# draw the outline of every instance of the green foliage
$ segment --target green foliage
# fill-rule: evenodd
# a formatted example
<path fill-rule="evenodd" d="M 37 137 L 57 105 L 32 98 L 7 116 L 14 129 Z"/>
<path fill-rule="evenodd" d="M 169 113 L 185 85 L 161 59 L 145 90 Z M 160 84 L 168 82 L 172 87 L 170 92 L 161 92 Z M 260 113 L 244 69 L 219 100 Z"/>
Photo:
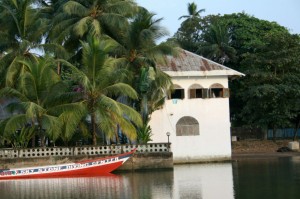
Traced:
<path fill-rule="evenodd" d="M 92 138 L 95 145 L 96 135 L 100 132 L 111 138 L 116 135 L 116 130 L 119 126 L 123 133 L 132 140 L 136 139 L 136 131 L 143 123 L 139 114 L 143 114 L 145 123 L 153 111 L 163 104 L 164 100 L 163 90 L 168 88 L 172 84 L 170 78 L 156 67 L 156 63 L 163 63 L 165 55 L 174 54 L 174 48 L 166 43 L 156 44 L 158 40 L 168 34 L 165 28 L 161 27 L 158 23 L 163 19 L 155 19 L 154 14 L 139 6 L 132 0 L 73 0 L 45 1 L 27 0 L 2 0 L 0 4 L 0 97 L 14 99 L 9 106 L 13 114 L 6 120 L 0 120 L 1 138 L 5 139 L 15 146 L 25 146 L 32 135 L 39 136 L 44 144 L 45 136 L 68 145 L 80 136 Z M 196 18 L 201 11 L 194 10 Z M 120 103 L 118 99 L 126 99 L 124 103 Z M 92 128 L 92 137 L 87 133 Z M 132 107 L 135 103 L 136 112 Z"/>
<path fill-rule="evenodd" d="M 146 144 L 150 141 L 152 141 L 151 137 L 153 134 L 152 135 L 152 130 L 147 121 L 146 123 L 144 123 L 142 127 L 138 128 L 137 133 L 137 142 L 140 144 Z"/>
<path fill-rule="evenodd" d="M 108 53 L 116 47 L 116 43 L 113 39 L 105 38 L 89 37 L 87 42 L 82 42 L 83 50 L 81 70 L 78 69 L 70 63 L 64 62 L 73 72 L 74 78 L 83 89 L 80 93 L 81 95 L 79 101 L 82 107 L 91 117 L 92 134 L 93 138 L 93 144 L 96 145 L 97 139 L 97 130 L 102 130 L 108 138 L 112 138 L 115 134 L 117 128 L 120 127 L 125 135 L 133 141 L 136 137 L 136 130 L 131 121 L 133 121 L 138 126 L 140 126 L 142 122 L 139 114 L 131 108 L 114 100 L 113 97 L 118 96 L 125 96 L 133 99 L 137 99 L 137 95 L 134 89 L 128 85 L 119 81 L 117 63 L 119 62 L 118 59 L 108 56 Z"/>
<path fill-rule="evenodd" d="M 19 79 L 15 84 L 17 88 L 7 87 L 0 90 L 0 97 L 19 99 L 10 105 L 15 114 L 11 115 L 7 120 L 2 121 L 1 129 L 4 133 L 4 135 L 8 135 L 13 134 L 23 128 L 29 126 L 35 129 L 35 134 L 40 136 L 43 138 L 47 135 L 51 137 L 53 140 L 57 139 L 61 131 L 61 123 L 56 115 L 52 114 L 51 111 L 54 105 L 60 103 L 60 101 L 56 102 L 60 98 L 52 96 L 58 96 L 63 90 L 62 84 L 58 75 L 52 70 L 51 65 L 52 64 L 51 59 L 38 59 L 36 62 L 20 61 L 24 67 L 22 72 L 19 77 Z M 62 90 L 55 91 L 58 86 Z M 19 136 L 19 138 L 23 138 L 22 132 Z M 24 133 L 29 133 L 29 131 L 24 131 Z M 42 146 L 44 143 L 42 139 Z"/>
<path fill-rule="evenodd" d="M 243 13 L 236 13 L 227 15 L 209 15 L 203 18 L 190 16 L 187 20 L 183 22 L 173 38 L 185 49 L 202 55 L 219 63 L 224 64 L 245 74 L 247 76 L 230 82 L 231 96 L 230 102 L 232 123 L 235 127 L 245 125 L 254 127 L 273 128 L 295 127 L 299 122 L 300 108 L 299 110 L 300 72 L 300 39 L 299 35 L 292 35 L 286 28 L 281 26 L 276 23 L 258 19 Z"/>
<path fill-rule="evenodd" d="M 142 116 L 143 122 L 147 121 L 153 110 L 152 107 L 155 101 L 159 101 L 162 97 L 162 90 L 170 88 L 171 82 L 170 77 L 166 75 L 162 75 L 160 69 L 155 67 L 157 63 L 164 63 L 164 56 L 175 53 L 174 47 L 165 43 L 156 45 L 156 41 L 166 35 L 167 31 L 158 24 L 163 19 L 155 19 L 153 14 L 144 9 L 140 9 L 136 16 L 132 20 L 129 26 L 124 30 L 125 34 L 120 34 L 116 39 L 119 43 L 118 47 L 114 51 L 118 56 L 123 58 L 120 64 L 124 69 L 125 67 L 127 76 L 123 80 L 132 86 L 138 92 L 138 100 L 133 101 L 136 109 Z M 153 95 L 154 91 L 157 95 Z"/>
<path fill-rule="evenodd" d="M 236 56 L 236 51 L 231 45 L 231 34 L 229 33 L 229 29 L 226 24 L 221 23 L 216 20 L 214 20 L 207 29 L 203 31 L 203 40 L 198 48 L 197 53 L 199 53 L 208 58 L 221 64 L 222 64 L 226 63 L 230 61 L 234 61 Z"/>
<path fill-rule="evenodd" d="M 41 42 L 47 28 L 47 20 L 41 16 L 41 9 L 33 7 L 36 2 L 35 0 L 22 1 L 24 0 L 17 1 L 11 0 L 4 0 L 0 2 L 0 54 L 4 54 L 3 55 L 0 60 L 0 87 L 3 87 L 4 85 L 13 86 L 15 81 L 18 77 L 18 76 L 22 71 L 22 64 L 18 62 L 21 60 L 29 60 L 33 61 L 37 57 L 32 50 L 36 48 Z"/>
<path fill-rule="evenodd" d="M 9 134 L 10 137 L 5 140 L 7 140 L 11 143 L 14 148 L 24 148 L 28 147 L 28 144 L 31 139 L 35 136 L 36 127 L 24 127 L 20 130 L 19 130 L 12 134 Z"/>
<path fill-rule="evenodd" d="M 239 116 L 245 121 L 256 124 L 260 126 L 267 126 L 270 128 L 279 128 L 295 126 L 290 123 L 294 118 L 298 116 L 300 112 L 299 105 L 299 94 L 300 84 L 299 80 L 300 74 L 299 66 L 300 50 L 300 40 L 299 36 L 289 34 L 285 32 L 271 32 L 263 37 L 264 44 L 260 45 L 257 45 L 255 53 L 248 53 L 244 55 L 244 59 L 241 63 L 244 67 L 248 68 L 244 71 L 249 75 L 242 82 L 243 84 L 238 91 L 239 99 L 244 102 L 244 106 Z M 262 118 L 260 113 L 264 113 Z"/>

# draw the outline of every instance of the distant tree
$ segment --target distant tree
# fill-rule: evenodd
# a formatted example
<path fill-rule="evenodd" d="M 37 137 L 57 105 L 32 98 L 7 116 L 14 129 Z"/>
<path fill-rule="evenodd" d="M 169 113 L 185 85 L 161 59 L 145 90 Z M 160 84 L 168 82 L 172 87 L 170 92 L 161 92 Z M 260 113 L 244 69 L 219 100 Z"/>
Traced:
<path fill-rule="evenodd" d="M 193 1 L 192 3 L 188 3 L 188 15 L 184 15 L 180 17 L 179 16 L 179 20 L 183 18 L 186 18 L 187 20 L 191 20 L 202 17 L 199 15 L 203 12 L 205 12 L 205 9 L 202 9 L 198 10 L 197 7 L 197 3 L 196 5 Z"/>
<path fill-rule="evenodd" d="M 202 18 L 200 14 L 206 10 L 204 9 L 197 10 L 197 6 L 194 2 L 192 3 L 188 3 L 188 15 L 184 15 L 179 18 L 180 19 L 185 19 L 181 24 L 180 28 L 178 30 L 175 34 L 174 36 L 181 47 L 192 52 L 196 52 L 198 49 L 200 44 L 199 43 L 201 40 L 202 27 L 201 20 Z"/>
<path fill-rule="evenodd" d="M 263 21 L 257 21 L 256 27 L 260 25 L 268 27 L 263 33 L 259 28 L 257 33 L 253 35 L 252 41 L 245 39 L 245 44 L 241 45 L 241 49 L 237 49 L 238 52 L 245 51 L 245 46 L 248 46 L 248 52 L 240 54 L 240 58 L 239 66 L 232 64 L 233 68 L 239 68 L 240 71 L 246 73 L 246 77 L 233 82 L 235 91 L 232 97 L 231 104 L 235 111 L 239 111 L 232 114 L 238 115 L 239 121 L 245 124 L 260 126 L 258 127 L 273 129 L 274 134 L 277 128 L 281 128 L 297 126 L 291 122 L 297 118 L 300 112 L 299 105 L 299 92 L 300 84 L 299 80 L 300 74 L 299 64 L 300 52 L 300 40 L 299 35 L 292 35 L 285 29 L 280 26 L 270 23 L 270 26 L 266 26 L 267 22 Z M 238 100 L 243 104 L 233 104 Z M 246 26 L 243 34 L 248 32 Z M 237 38 L 236 45 L 240 42 Z M 275 140 L 275 133 L 273 137 Z"/>
<path fill-rule="evenodd" d="M 203 38 L 198 47 L 197 54 L 200 54 L 207 58 L 208 58 L 221 64 L 227 63 L 227 62 L 236 60 L 235 59 L 236 54 L 236 50 L 231 46 L 232 39 L 231 38 L 231 34 L 229 30 L 229 29 L 225 23 L 220 23 L 216 20 L 214 20 L 209 26 L 206 30 L 203 30 L 202 37 Z"/>

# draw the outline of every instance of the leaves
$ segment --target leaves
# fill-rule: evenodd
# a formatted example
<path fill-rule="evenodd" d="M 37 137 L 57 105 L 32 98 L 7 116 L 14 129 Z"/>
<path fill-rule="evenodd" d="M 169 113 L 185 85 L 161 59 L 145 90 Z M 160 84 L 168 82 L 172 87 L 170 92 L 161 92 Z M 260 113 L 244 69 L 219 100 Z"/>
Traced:
<path fill-rule="evenodd" d="M 126 136 L 134 141 L 137 137 L 136 131 L 143 123 L 140 115 L 143 108 L 148 118 L 157 105 L 163 102 L 163 90 L 171 86 L 171 78 L 155 67 L 157 63 L 163 63 L 166 55 L 174 53 L 173 47 L 165 43 L 157 46 L 156 42 L 169 33 L 158 23 L 163 19 L 154 19 L 155 15 L 144 8 L 140 7 L 132 0 L 111 0 L 103 1 L 83 0 L 37 1 L 33 0 L 23 1 L 3 0 L 0 4 L 0 89 L 0 97 L 8 98 L 13 100 L 9 106 L 13 114 L 8 120 L 1 121 L 0 129 L 7 129 L 5 135 L 18 145 L 17 138 L 27 145 L 32 134 L 41 138 L 43 144 L 46 136 L 54 140 L 62 141 L 66 144 L 73 141 L 77 135 L 92 138 L 95 145 L 97 136 L 102 134 L 111 139 L 116 136 L 117 129 L 121 129 Z M 144 88 L 140 90 L 139 85 L 140 74 L 142 76 Z M 142 69 L 146 69 L 148 73 L 141 74 Z M 92 128 L 92 137 L 87 133 Z M 142 102 L 145 107 L 139 107 Z M 20 121 L 14 124 L 10 121 Z M 137 112 L 131 107 L 137 108 Z"/>

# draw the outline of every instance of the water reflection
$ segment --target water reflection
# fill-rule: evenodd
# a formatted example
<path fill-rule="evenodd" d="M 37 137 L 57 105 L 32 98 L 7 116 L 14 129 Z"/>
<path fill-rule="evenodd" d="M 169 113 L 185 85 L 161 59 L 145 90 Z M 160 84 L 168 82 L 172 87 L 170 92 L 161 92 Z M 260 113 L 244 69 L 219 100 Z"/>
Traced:
<path fill-rule="evenodd" d="M 174 198 L 190 198 L 199 199 L 197 198 L 210 199 L 218 198 L 227 199 L 233 199 L 234 197 L 233 185 L 232 166 L 230 162 L 225 164 L 208 164 L 192 165 L 188 165 L 176 166 L 174 170 Z"/>
<path fill-rule="evenodd" d="M 300 156 L 294 156 L 296 157 L 268 158 L 248 159 L 240 160 L 233 164 L 234 178 L 234 187 L 236 196 L 234 197 L 237 199 L 245 199 L 262 198 L 267 199 L 298 198 L 300 194 L 300 188 L 299 190 L 300 180 Z"/>
<path fill-rule="evenodd" d="M 90 199 L 97 198 L 131 198 L 126 194 L 126 190 L 131 186 L 128 186 L 128 179 L 125 177 L 113 175 L 109 176 L 93 177 L 71 178 L 64 178 L 42 179 L 17 180 L 5 181 L 0 182 L 1 198 L 10 199 L 10 198 L 27 199 L 78 199 L 82 199 L 86 198 Z"/>
<path fill-rule="evenodd" d="M 246 199 L 263 198 L 265 199 L 298 198 L 300 194 L 300 155 L 294 157 L 276 158 L 244 159 L 236 161 L 232 163 L 218 164 L 205 164 L 175 165 L 174 170 L 162 171 L 134 172 L 122 173 L 107 176 L 76 178 L 61 178 L 45 179 L 0 181 L 0 199 L 90 199 L 119 199 L 179 199 L 183 198 L 190 199 Z"/>
<path fill-rule="evenodd" d="M 148 199 L 163 199 L 174 198 L 172 197 L 173 183 L 173 170 L 163 170 L 159 171 L 145 171 L 141 172 L 125 173 L 121 175 L 126 178 L 130 179 L 130 186 L 132 187 L 132 191 L 129 198 L 134 199 L 141 199 L 139 198 Z"/>
<path fill-rule="evenodd" d="M 76 178 L 63 178 L 41 179 L 6 181 L 0 181 L 1 198 L 10 199 L 63 199 L 92 199 L 101 198 L 144 199 L 156 199 L 187 198 L 191 199 L 195 198 L 212 199 L 216 198 L 229 199 L 233 198 L 233 190 L 232 167 L 229 163 L 227 164 L 213 164 L 187 165 L 175 166 L 174 170 L 162 171 L 134 172 L 122 173 L 115 175 L 94 177 Z"/>

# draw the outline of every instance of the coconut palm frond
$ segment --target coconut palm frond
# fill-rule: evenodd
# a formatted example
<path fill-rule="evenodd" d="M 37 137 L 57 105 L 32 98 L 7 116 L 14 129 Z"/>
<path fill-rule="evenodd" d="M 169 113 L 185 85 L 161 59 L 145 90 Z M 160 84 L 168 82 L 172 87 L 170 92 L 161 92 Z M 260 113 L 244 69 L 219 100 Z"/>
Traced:
<path fill-rule="evenodd" d="M 88 16 L 89 17 L 85 17 L 81 19 L 74 25 L 74 29 L 75 33 L 76 34 L 81 37 L 87 32 L 88 32 L 89 28 L 89 26 L 93 21 L 93 19 L 92 18 Z M 93 28 L 95 28 L 94 26 Z"/>
<path fill-rule="evenodd" d="M 116 1 L 113 3 L 108 5 L 107 8 L 107 12 L 110 13 L 114 13 L 127 17 L 133 16 L 137 13 L 139 9 L 135 1 L 129 0 L 125 0 L 127 1 Z"/>
<path fill-rule="evenodd" d="M 8 136 L 9 134 L 16 133 L 14 132 L 20 129 L 27 124 L 28 124 L 28 122 L 27 118 L 25 114 L 17 114 L 19 115 L 14 115 L 9 118 L 6 122 L 4 130 L 4 136 Z"/>
<path fill-rule="evenodd" d="M 42 51 L 43 50 L 48 53 L 53 54 L 54 54 L 56 58 L 61 58 L 67 60 L 71 57 L 71 54 L 62 46 L 58 44 L 52 43 L 45 43 L 47 44 L 42 44 L 38 49 Z"/>
<path fill-rule="evenodd" d="M 68 114 L 74 114 L 74 117 L 82 117 L 87 114 L 86 106 L 84 102 L 77 102 L 75 103 L 70 103 L 58 105 L 54 107 L 48 109 L 48 112 L 52 114 L 50 115 L 56 115 L 58 116 L 64 113 L 65 111 Z"/>
<path fill-rule="evenodd" d="M 8 66 L 6 66 L 7 70 L 6 75 L 6 85 L 9 86 L 13 87 L 15 84 L 16 77 L 19 73 L 21 71 L 21 67 L 18 61 L 19 61 L 20 58 L 17 55 L 16 58 L 15 56 L 11 62 L 10 62 Z"/>
<path fill-rule="evenodd" d="M 123 133 L 131 140 L 136 140 L 137 136 L 136 126 L 132 123 L 125 118 L 127 117 L 122 117 L 117 119 L 119 120 L 117 121 L 122 132 Z"/>
<path fill-rule="evenodd" d="M 90 27 L 89 33 L 92 35 L 96 36 L 100 36 L 101 34 L 101 29 L 102 31 L 101 25 L 98 20 L 92 20 L 92 24 L 91 22 Z"/>
<path fill-rule="evenodd" d="M 58 117 L 53 116 L 45 114 L 43 114 L 41 118 L 41 123 L 42 129 L 46 131 L 46 135 L 47 133 L 51 138 L 52 140 L 56 140 L 59 136 L 61 133 L 62 122 L 60 121 Z"/>
<path fill-rule="evenodd" d="M 122 111 L 118 105 L 118 104 L 119 103 L 114 100 L 104 95 L 101 95 L 97 100 L 97 105 L 96 103 L 97 109 L 97 111 L 102 110 L 104 110 L 108 112 L 113 112 L 118 115 L 122 115 Z"/>
<path fill-rule="evenodd" d="M 10 87 L 6 87 L 0 90 L 0 97 L 16 98 L 17 98 L 23 101 L 28 101 L 28 98 L 22 94 L 22 93 L 17 90 Z"/>
<path fill-rule="evenodd" d="M 65 142 L 70 140 L 73 136 L 77 129 L 81 121 L 81 120 L 85 114 L 74 114 L 74 112 L 72 111 L 65 111 L 59 116 L 59 120 L 60 118 L 62 125 L 62 127 L 61 138 L 62 136 Z"/>
<path fill-rule="evenodd" d="M 126 117 L 129 121 L 133 122 L 136 126 L 142 126 L 143 122 L 140 114 L 136 111 L 130 107 L 124 104 L 120 103 L 117 105 L 119 105 L 123 112 L 122 117 Z"/>
<path fill-rule="evenodd" d="M 108 86 L 102 90 L 103 93 L 108 95 L 109 96 L 118 96 L 123 95 L 131 98 L 132 99 L 137 99 L 138 97 L 137 93 L 136 92 L 132 87 L 127 84 L 123 83 L 118 83 Z"/>
<path fill-rule="evenodd" d="M 63 9 L 67 14 L 72 15 L 82 16 L 86 14 L 87 14 L 88 11 L 86 7 L 78 2 L 74 1 L 69 1 L 67 2 L 63 5 Z"/>
<path fill-rule="evenodd" d="M 37 104 L 33 102 L 21 102 L 22 106 L 24 106 L 24 107 L 26 111 L 26 117 L 29 119 L 38 118 L 36 117 L 43 114 L 47 111 L 44 108 Z"/>

